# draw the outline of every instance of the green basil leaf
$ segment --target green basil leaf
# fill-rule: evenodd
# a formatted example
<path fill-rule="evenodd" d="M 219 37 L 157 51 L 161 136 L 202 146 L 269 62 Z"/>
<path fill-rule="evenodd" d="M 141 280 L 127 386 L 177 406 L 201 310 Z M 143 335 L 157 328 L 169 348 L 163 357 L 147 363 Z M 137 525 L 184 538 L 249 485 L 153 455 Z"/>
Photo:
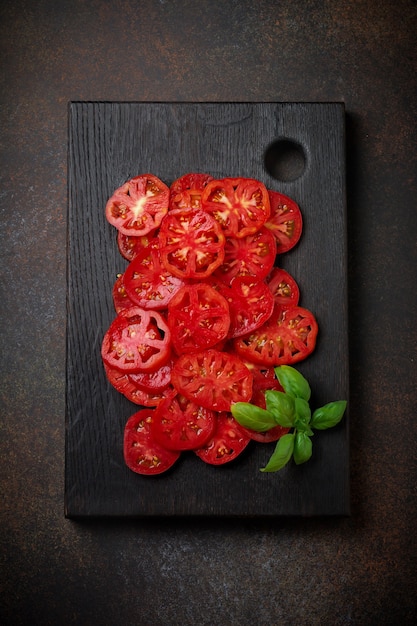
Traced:
<path fill-rule="evenodd" d="M 310 426 L 315 429 L 322 430 L 330 428 L 338 424 L 341 420 L 344 414 L 347 405 L 347 401 L 335 401 L 327 404 L 320 408 L 315 410 L 311 419 Z"/>
<path fill-rule="evenodd" d="M 311 395 L 310 385 L 303 375 L 294 368 L 287 365 L 283 365 L 275 368 L 275 374 L 284 390 L 286 392 L 294 397 L 303 399 L 308 402 Z"/>
<path fill-rule="evenodd" d="M 296 417 L 294 425 L 297 430 L 311 436 L 313 433 L 309 425 L 311 417 L 311 410 L 308 402 L 301 398 L 295 398 L 295 405 Z"/>
<path fill-rule="evenodd" d="M 277 443 L 275 449 L 266 466 L 260 470 L 263 472 L 274 472 L 283 468 L 290 460 L 294 449 L 294 433 L 288 433 L 280 438 Z"/>
<path fill-rule="evenodd" d="M 292 396 L 280 391 L 270 390 L 265 391 L 266 406 L 266 410 L 273 415 L 276 423 L 284 427 L 292 427 L 294 424 L 296 416 L 295 409 L 295 402 Z"/>
<path fill-rule="evenodd" d="M 295 463 L 298 465 L 307 462 L 311 458 L 312 454 L 312 443 L 310 437 L 306 433 L 302 432 L 297 432 L 295 437 L 293 454 Z"/>
<path fill-rule="evenodd" d="M 255 405 L 244 402 L 238 402 L 231 405 L 231 412 L 233 416 L 239 424 L 247 428 L 249 428 L 258 432 L 265 432 L 276 426 L 276 422 L 271 414 L 267 411 Z"/>
<path fill-rule="evenodd" d="M 306 425 L 310 422 L 311 416 L 311 410 L 309 405 L 307 401 L 301 398 L 297 397 L 295 400 L 295 410 L 297 417 L 302 423 Z"/>

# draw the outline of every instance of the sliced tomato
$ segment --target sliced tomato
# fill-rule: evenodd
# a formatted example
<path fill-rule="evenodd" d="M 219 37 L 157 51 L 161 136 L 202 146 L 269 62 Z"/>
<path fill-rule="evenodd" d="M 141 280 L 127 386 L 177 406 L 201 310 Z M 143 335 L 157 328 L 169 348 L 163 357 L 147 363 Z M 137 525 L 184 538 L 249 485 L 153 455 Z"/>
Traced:
<path fill-rule="evenodd" d="M 246 236 L 238 239 L 229 237 L 226 239 L 224 253 L 224 260 L 214 274 L 226 283 L 230 283 L 232 279 L 238 276 L 254 276 L 260 280 L 266 277 L 273 267 L 276 256 L 276 242 L 274 236 L 268 229 L 262 227 L 255 234 Z"/>
<path fill-rule="evenodd" d="M 130 381 L 127 373 L 109 366 L 105 361 L 103 361 L 104 371 L 105 369 L 106 376 L 111 385 L 120 393 L 124 394 L 126 389 L 130 386 L 134 384 L 130 382 Z"/>
<path fill-rule="evenodd" d="M 154 407 L 158 406 L 160 402 L 166 398 L 171 397 L 176 393 L 173 387 L 169 384 L 161 390 L 144 389 L 137 385 L 133 378 L 133 374 L 129 374 L 111 367 L 103 362 L 106 375 L 109 382 L 117 391 L 125 396 L 130 401 L 138 405 L 149 407 Z"/>
<path fill-rule="evenodd" d="M 166 269 L 174 275 L 184 279 L 203 279 L 210 275 L 223 262 L 225 237 L 218 223 L 208 214 L 201 210 L 183 209 L 174 209 L 169 212 L 162 222 L 159 233 L 161 260 Z"/>
<path fill-rule="evenodd" d="M 170 209 L 182 208 L 201 209 L 201 195 L 206 185 L 214 178 L 208 174 L 202 173 L 189 173 L 182 176 L 173 182 L 170 187 Z"/>
<path fill-rule="evenodd" d="M 267 284 L 273 295 L 276 303 L 282 307 L 288 308 L 293 306 L 297 306 L 299 302 L 300 293 L 298 285 L 296 281 L 288 272 L 281 268 L 275 267 L 272 270 L 267 280 Z"/>
<path fill-rule="evenodd" d="M 270 202 L 271 212 L 270 216 L 265 225 L 274 235 L 277 241 L 277 254 L 282 254 L 293 248 L 298 242 L 302 233 L 303 223 L 301 210 L 296 202 L 290 198 L 278 192 L 272 190 L 268 190 Z"/>
<path fill-rule="evenodd" d="M 312 353 L 315 347 L 318 330 L 318 326 L 314 315 L 308 310 L 298 306 L 287 309 L 283 309 L 276 304 L 274 311 L 271 317 L 262 327 L 247 335 L 234 340 L 234 347 L 237 353 L 243 359 L 266 366 L 273 367 L 285 364 L 293 364 L 304 359 Z"/>
<path fill-rule="evenodd" d="M 160 444 L 169 449 L 181 451 L 192 450 L 200 447 L 205 444 L 212 435 L 214 431 L 216 423 L 216 416 L 214 412 L 199 405 L 191 401 L 180 394 L 176 394 L 173 398 L 168 398 L 160 403 L 154 417 L 154 434 L 155 438 Z"/>
<path fill-rule="evenodd" d="M 169 303 L 167 321 L 171 331 L 172 344 L 177 354 L 192 352 L 213 347 L 226 338 L 229 330 L 230 322 L 229 306 L 225 298 L 216 290 L 207 283 L 196 283 L 183 286 L 175 295 Z"/>
<path fill-rule="evenodd" d="M 126 292 L 132 301 L 143 308 L 147 309 L 158 310 L 165 309 L 173 296 L 184 284 L 184 280 L 173 274 L 162 265 L 160 256 L 159 243 L 157 239 L 153 239 L 148 246 L 141 251 L 126 268 L 123 281 Z"/>
<path fill-rule="evenodd" d="M 245 364 L 251 372 L 253 376 L 253 392 L 251 400 L 251 403 L 256 405 L 262 408 L 266 408 L 265 395 L 265 391 L 270 390 L 275 390 L 284 391 L 276 376 L 274 368 L 255 364 L 250 362 L 245 362 Z"/>
<path fill-rule="evenodd" d="M 217 421 L 215 430 L 212 436 L 205 445 L 195 451 L 196 455 L 205 462 L 212 465 L 222 465 L 231 461 L 237 458 L 249 444 L 251 440 L 249 436 L 245 431 L 236 421 L 230 413 L 226 412 L 220 412 L 217 416 Z"/>
<path fill-rule="evenodd" d="M 139 252 L 148 245 L 155 235 L 156 231 L 152 231 L 146 235 L 141 236 L 137 236 L 127 235 L 119 231 L 117 233 L 117 243 L 120 254 L 128 261 L 132 261 Z"/>
<path fill-rule="evenodd" d="M 252 394 L 253 375 L 239 358 L 232 354 L 210 349 L 180 356 L 174 364 L 171 377 L 173 385 L 179 393 L 203 407 L 218 411 L 229 411 L 232 402 L 249 401 Z"/>
<path fill-rule="evenodd" d="M 266 368 L 252 364 L 245 363 L 252 373 L 254 378 L 253 383 L 253 391 L 251 403 L 262 408 L 266 409 L 265 391 L 270 390 L 284 391 L 275 375 L 274 368 Z M 291 430 L 278 425 L 276 427 L 264 432 L 259 432 L 246 428 L 242 427 L 252 440 L 262 443 L 266 443 L 276 441 L 282 436 Z"/>
<path fill-rule="evenodd" d="M 272 314 L 274 307 L 274 298 L 268 286 L 263 282 L 251 276 L 242 276 L 234 279 L 229 288 L 225 285 L 219 287 L 220 294 L 226 299 L 229 306 L 230 316 L 229 338 L 233 338 L 245 335 L 263 325 L 269 318 Z"/>
<path fill-rule="evenodd" d="M 161 391 L 168 387 L 171 382 L 172 359 L 170 360 L 155 371 L 151 372 L 141 372 L 129 374 L 131 381 L 138 387 L 149 393 L 153 393 Z"/>
<path fill-rule="evenodd" d="M 262 182 L 249 178 L 224 178 L 219 180 L 213 180 L 206 185 L 201 197 L 202 208 L 215 217 L 227 236 L 240 238 L 254 233 L 260 229 L 270 216 L 270 203 L 268 191 Z"/>
<path fill-rule="evenodd" d="M 135 306 L 121 311 L 113 321 L 104 335 L 101 352 L 103 360 L 108 366 L 129 373 L 141 371 L 155 371 L 169 360 L 170 352 L 170 330 L 163 317 L 156 311 L 148 311 Z"/>
<path fill-rule="evenodd" d="M 123 451 L 125 463 L 129 469 L 139 474 L 148 475 L 155 475 L 166 471 L 173 466 L 180 456 L 180 452 L 168 450 L 159 444 L 154 438 L 153 431 L 154 410 L 149 408 L 144 408 L 132 415 L 128 420 L 125 426 L 124 431 Z"/>
<path fill-rule="evenodd" d="M 114 284 L 112 294 L 113 298 L 113 302 L 116 313 L 118 313 L 123 310 L 130 308 L 138 305 L 132 301 L 126 291 L 124 284 L 124 278 L 123 274 L 118 275 Z"/>
<path fill-rule="evenodd" d="M 157 407 L 164 400 L 172 396 L 175 391 L 171 385 L 168 386 L 161 390 L 146 390 L 136 386 L 132 379 L 131 375 L 128 375 L 129 381 L 129 385 L 126 386 L 123 393 L 126 398 L 137 405 L 148 407 Z"/>
<path fill-rule="evenodd" d="M 163 217 L 167 213 L 169 205 L 169 187 L 153 174 L 144 174 L 132 178 L 115 191 L 108 201 L 105 210 L 107 220 L 121 232 L 127 235 L 140 236 L 146 235 L 159 226 Z"/>

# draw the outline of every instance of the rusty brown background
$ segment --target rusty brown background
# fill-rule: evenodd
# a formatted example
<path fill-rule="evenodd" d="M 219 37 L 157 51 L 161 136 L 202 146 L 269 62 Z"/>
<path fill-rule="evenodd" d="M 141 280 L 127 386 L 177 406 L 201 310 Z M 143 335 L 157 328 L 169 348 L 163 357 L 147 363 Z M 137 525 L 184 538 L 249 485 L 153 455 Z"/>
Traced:
<path fill-rule="evenodd" d="M 417 4 L 412 0 L 286 0 L 280 1 L 94 0 L 2 0 L 0 7 L 1 39 L 1 403 L 1 587 L 0 620 L 2 624 L 52 624 L 168 626 L 179 625 L 380 625 L 413 624 L 417 613 L 416 481 L 417 431 L 416 380 L 416 92 Z M 75 523 L 63 518 L 65 382 L 67 142 L 67 104 L 69 100 L 250 101 L 344 101 L 347 109 L 347 160 L 348 164 L 351 463 L 352 511 L 351 518 L 261 521 L 199 520 Z"/>

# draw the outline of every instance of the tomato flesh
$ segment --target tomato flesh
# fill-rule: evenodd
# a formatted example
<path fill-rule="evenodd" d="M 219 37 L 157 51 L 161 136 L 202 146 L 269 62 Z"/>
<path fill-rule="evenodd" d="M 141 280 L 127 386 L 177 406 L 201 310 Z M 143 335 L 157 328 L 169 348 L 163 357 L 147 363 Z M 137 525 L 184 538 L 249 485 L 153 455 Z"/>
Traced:
<path fill-rule="evenodd" d="M 117 237 L 117 243 L 119 251 L 122 257 L 128 261 L 132 261 L 139 252 L 145 247 L 149 244 L 154 235 L 154 231 L 151 231 L 148 235 L 139 236 L 127 235 L 119 231 L 118 230 Z"/>
<path fill-rule="evenodd" d="M 109 367 L 121 370 L 125 372 L 154 371 L 167 362 L 170 355 L 170 330 L 162 316 L 156 311 L 148 311 L 135 306 L 121 311 L 113 321 L 104 335 L 101 352 L 103 360 Z"/>
<path fill-rule="evenodd" d="M 168 386 L 161 390 L 146 390 L 141 388 L 134 383 L 131 376 L 128 374 L 128 384 L 126 385 L 123 393 L 126 398 L 135 404 L 146 407 L 156 407 L 167 398 L 171 397 L 175 391 L 171 385 Z"/>
<path fill-rule="evenodd" d="M 299 206 L 290 198 L 278 192 L 272 190 L 268 190 L 270 202 L 271 214 L 265 225 L 274 235 L 277 241 L 277 254 L 282 254 L 292 249 L 298 242 L 301 236 L 303 227 L 302 216 Z"/>
<path fill-rule="evenodd" d="M 249 370 L 239 358 L 232 354 L 212 349 L 180 356 L 174 364 L 171 376 L 174 387 L 184 396 L 206 408 L 217 411 L 230 411 L 230 407 L 233 402 L 244 401 L 249 401 L 252 394 L 253 377 Z"/>
<path fill-rule="evenodd" d="M 226 338 L 229 330 L 230 322 L 229 306 L 224 297 L 217 291 L 205 283 L 197 283 L 183 286 L 169 303 L 167 320 L 171 331 L 172 343 L 177 355 L 213 347 L 221 341 Z"/>
<path fill-rule="evenodd" d="M 268 191 L 262 182 L 249 178 L 226 178 L 219 180 L 209 182 L 202 193 L 201 200 L 203 209 L 213 215 L 224 231 L 226 236 L 240 238 L 254 233 L 259 230 L 269 217 L 270 213 L 270 203 Z"/>
<path fill-rule="evenodd" d="M 173 182 L 170 187 L 170 209 L 174 209 L 178 208 L 182 209 L 186 208 L 197 209 L 201 209 L 201 196 L 202 192 L 206 186 L 213 178 L 212 176 L 204 173 L 190 173 L 182 176 Z"/>
<path fill-rule="evenodd" d="M 222 465 L 231 461 L 237 458 L 249 444 L 251 440 L 249 436 L 245 431 L 236 421 L 230 413 L 226 412 L 220 412 L 217 416 L 217 421 L 215 430 L 212 436 L 204 446 L 197 450 L 195 450 L 195 454 L 202 460 L 207 463 L 213 465 Z"/>
<path fill-rule="evenodd" d="M 156 440 L 162 445 L 168 449 L 182 451 L 195 449 L 205 444 L 208 439 L 212 436 L 216 425 L 216 416 L 214 412 L 199 405 L 189 400 L 180 394 L 176 395 L 161 402 L 155 412 L 154 421 L 154 435 Z"/>
<path fill-rule="evenodd" d="M 149 245 L 140 252 L 137 255 L 125 270 L 123 281 L 124 287 L 130 299 L 138 305 L 146 309 L 160 310 L 165 309 L 173 296 L 184 284 L 184 280 L 173 274 L 161 264 L 159 244 L 158 240 L 154 238 Z"/>
<path fill-rule="evenodd" d="M 112 294 L 113 298 L 113 302 L 116 313 L 118 313 L 121 311 L 137 305 L 130 299 L 124 286 L 124 278 L 123 274 L 119 274 L 114 284 Z"/>
<path fill-rule="evenodd" d="M 228 302 L 230 314 L 230 326 L 228 336 L 230 338 L 235 338 L 246 334 L 262 326 L 271 317 L 274 307 L 274 298 L 268 286 L 263 281 L 257 281 L 254 277 L 248 276 L 234 278 L 230 287 L 220 284 L 218 287 L 220 293 Z"/>
<path fill-rule="evenodd" d="M 266 228 L 262 227 L 256 233 L 239 238 L 227 237 L 224 249 L 224 260 L 220 267 L 215 271 L 215 275 L 227 283 L 237 276 L 252 276 L 260 280 L 266 277 L 273 267 L 276 256 L 276 241 L 271 231 Z"/>
<path fill-rule="evenodd" d="M 169 450 L 162 446 L 155 440 L 152 429 L 154 417 L 154 410 L 149 408 L 145 408 L 132 415 L 128 420 L 125 426 L 124 433 L 123 452 L 125 462 L 128 468 L 138 474 L 151 475 L 159 474 L 168 470 L 178 460 L 180 453 L 175 451 Z"/>
<path fill-rule="evenodd" d="M 171 382 L 172 361 L 167 362 L 156 370 L 151 372 L 138 372 L 129 374 L 131 381 L 138 387 L 148 392 L 156 392 L 164 390 Z"/>
<path fill-rule="evenodd" d="M 122 394 L 130 401 L 135 404 L 147 407 L 156 407 L 161 401 L 170 396 L 174 395 L 175 391 L 170 384 L 160 389 L 145 388 L 140 386 L 136 383 L 133 375 L 111 367 L 103 362 L 106 375 L 109 382 L 118 392 Z"/>
<path fill-rule="evenodd" d="M 295 279 L 286 271 L 281 268 L 274 267 L 268 277 L 267 282 L 269 288 L 273 295 L 275 301 L 280 307 L 289 308 L 293 306 L 297 306 L 299 302 L 300 293 L 298 285 Z"/>
<path fill-rule="evenodd" d="M 218 223 L 208 214 L 201 210 L 177 209 L 169 212 L 162 222 L 159 234 L 161 260 L 166 269 L 174 275 L 186 279 L 203 279 L 210 275 L 223 262 L 225 237 Z"/>
<path fill-rule="evenodd" d="M 169 187 L 157 177 L 151 174 L 144 174 L 132 178 L 114 192 L 106 204 L 106 219 L 118 230 L 126 235 L 133 236 L 141 236 L 146 235 L 158 227 L 168 210 L 169 204 Z"/>
<path fill-rule="evenodd" d="M 262 327 L 247 335 L 234 340 L 234 346 L 237 353 L 243 358 L 254 363 L 272 367 L 285 364 L 289 365 L 303 360 L 313 351 L 315 347 L 318 328 L 316 320 L 311 312 L 301 307 L 293 307 L 285 310 L 276 305 L 272 316 Z"/>

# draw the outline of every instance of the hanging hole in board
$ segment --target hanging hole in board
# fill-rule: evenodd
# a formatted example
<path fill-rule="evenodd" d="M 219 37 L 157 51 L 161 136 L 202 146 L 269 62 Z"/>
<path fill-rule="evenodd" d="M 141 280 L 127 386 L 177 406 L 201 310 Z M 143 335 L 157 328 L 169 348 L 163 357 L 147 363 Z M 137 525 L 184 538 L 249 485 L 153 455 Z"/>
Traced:
<path fill-rule="evenodd" d="M 306 156 L 303 147 L 297 142 L 291 139 L 281 138 L 270 144 L 266 150 L 264 156 L 264 162 L 267 172 L 275 179 L 282 182 L 287 182 L 295 180 L 303 174 L 306 164 Z"/>

